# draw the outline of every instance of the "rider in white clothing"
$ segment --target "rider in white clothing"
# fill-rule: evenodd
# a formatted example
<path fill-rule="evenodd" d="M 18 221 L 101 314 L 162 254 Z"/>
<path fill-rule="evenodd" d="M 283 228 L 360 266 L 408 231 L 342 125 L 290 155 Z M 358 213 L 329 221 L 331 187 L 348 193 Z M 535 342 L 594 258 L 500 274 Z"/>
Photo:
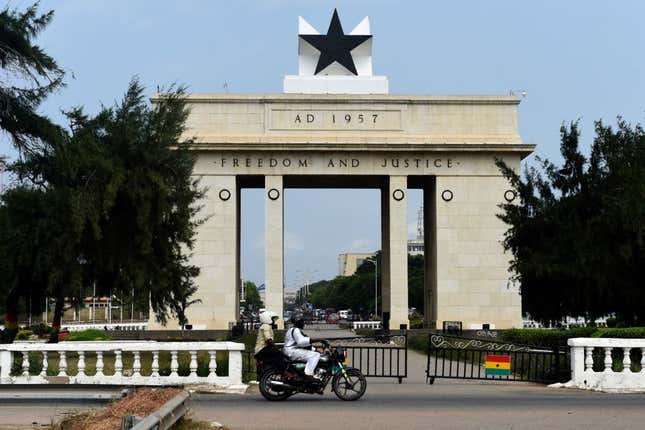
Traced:
<path fill-rule="evenodd" d="M 311 338 L 304 335 L 301 330 L 304 326 L 304 319 L 300 316 L 295 316 L 292 321 L 294 326 L 288 330 L 285 335 L 285 342 L 283 352 L 290 360 L 297 360 L 306 362 L 304 373 L 308 376 L 313 376 L 317 365 L 320 359 L 320 353 L 312 350 L 311 343 Z"/>

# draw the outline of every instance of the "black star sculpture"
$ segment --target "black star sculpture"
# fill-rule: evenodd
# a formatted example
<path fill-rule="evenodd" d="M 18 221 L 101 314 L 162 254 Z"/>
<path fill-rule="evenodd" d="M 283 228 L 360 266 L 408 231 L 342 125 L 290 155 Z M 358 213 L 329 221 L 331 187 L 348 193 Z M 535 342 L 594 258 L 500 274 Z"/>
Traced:
<path fill-rule="evenodd" d="M 304 40 L 320 51 L 320 56 L 314 74 L 317 74 L 336 61 L 356 76 L 357 74 L 356 68 L 351 53 L 353 49 L 372 37 L 371 35 L 345 35 L 338 16 L 337 10 L 335 9 L 326 35 L 300 35 Z"/>

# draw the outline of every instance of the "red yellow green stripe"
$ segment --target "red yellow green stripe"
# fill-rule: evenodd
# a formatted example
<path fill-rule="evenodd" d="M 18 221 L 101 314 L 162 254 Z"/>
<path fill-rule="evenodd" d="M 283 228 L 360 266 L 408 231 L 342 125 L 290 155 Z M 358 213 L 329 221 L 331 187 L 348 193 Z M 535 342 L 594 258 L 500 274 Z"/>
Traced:
<path fill-rule="evenodd" d="M 486 356 L 485 369 L 487 375 L 494 375 L 505 376 L 510 375 L 510 355 L 496 355 L 490 354 Z"/>

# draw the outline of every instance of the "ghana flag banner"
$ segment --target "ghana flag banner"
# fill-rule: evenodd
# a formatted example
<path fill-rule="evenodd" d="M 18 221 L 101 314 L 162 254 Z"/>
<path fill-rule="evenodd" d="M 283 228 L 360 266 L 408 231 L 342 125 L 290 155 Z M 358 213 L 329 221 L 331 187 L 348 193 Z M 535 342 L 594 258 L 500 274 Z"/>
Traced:
<path fill-rule="evenodd" d="M 510 375 L 510 355 L 497 355 L 487 354 L 486 357 L 485 367 L 486 375 L 492 375 L 506 376 Z"/>

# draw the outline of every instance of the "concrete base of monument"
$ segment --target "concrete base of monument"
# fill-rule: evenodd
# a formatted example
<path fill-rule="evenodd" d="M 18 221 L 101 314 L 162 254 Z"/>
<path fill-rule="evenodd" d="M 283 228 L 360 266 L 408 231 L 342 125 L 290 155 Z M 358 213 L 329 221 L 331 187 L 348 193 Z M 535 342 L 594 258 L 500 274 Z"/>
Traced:
<path fill-rule="evenodd" d="M 288 75 L 284 79 L 283 89 L 284 93 L 299 94 L 388 94 L 389 90 L 389 85 L 387 77 L 383 76 L 344 76 L 340 75 L 326 76 L 310 76 Z"/>

